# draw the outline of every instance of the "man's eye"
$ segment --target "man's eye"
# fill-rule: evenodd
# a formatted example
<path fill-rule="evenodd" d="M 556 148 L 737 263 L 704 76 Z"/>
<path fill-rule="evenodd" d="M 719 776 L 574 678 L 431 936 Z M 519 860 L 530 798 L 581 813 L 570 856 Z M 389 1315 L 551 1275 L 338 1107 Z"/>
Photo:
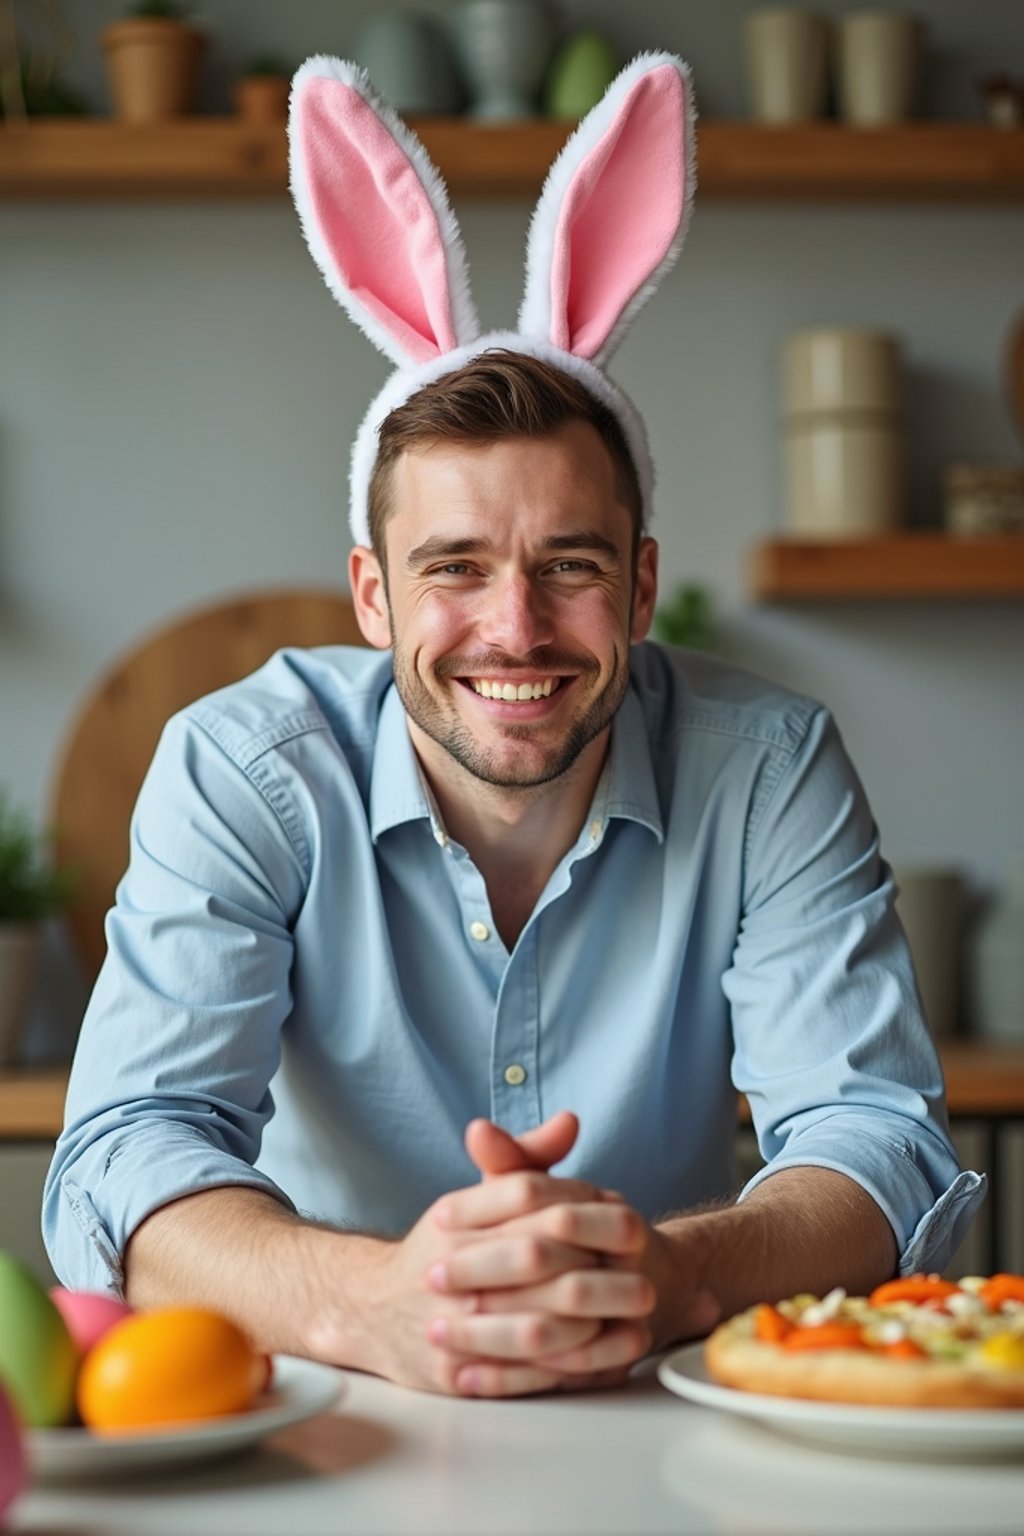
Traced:
<path fill-rule="evenodd" d="M 459 562 L 449 562 L 440 567 L 435 568 L 431 574 L 438 576 L 452 576 L 456 577 L 463 576 L 469 573 L 470 568 L 467 564 Z"/>
<path fill-rule="evenodd" d="M 567 559 L 555 563 L 551 568 L 552 572 L 560 575 L 586 573 L 594 569 L 592 562 L 576 559 Z"/>

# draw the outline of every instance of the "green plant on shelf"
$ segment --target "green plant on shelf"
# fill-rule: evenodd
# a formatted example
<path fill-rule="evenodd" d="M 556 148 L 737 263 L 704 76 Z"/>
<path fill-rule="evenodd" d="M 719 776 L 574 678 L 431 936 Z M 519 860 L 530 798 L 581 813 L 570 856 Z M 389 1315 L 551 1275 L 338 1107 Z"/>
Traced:
<path fill-rule="evenodd" d="M 43 9 L 40 17 L 29 17 L 32 26 L 27 28 L 24 11 L 19 18 L 13 0 L 0 0 L 0 112 L 6 125 L 17 124 L 28 118 L 50 115 L 79 116 L 88 111 L 84 98 L 61 78 L 61 68 L 73 45 L 73 38 L 56 5 Z"/>
<path fill-rule="evenodd" d="M 0 923 L 29 923 L 41 921 L 58 912 L 66 905 L 73 889 L 73 878 L 69 870 L 56 868 L 50 858 L 47 837 L 34 829 L 26 816 L 12 808 L 4 791 L 0 789 Z"/>
<path fill-rule="evenodd" d="M 684 583 L 677 586 L 668 602 L 655 611 L 654 631 L 657 638 L 668 644 L 706 651 L 715 650 L 716 642 L 715 626 L 711 598 L 706 588 L 696 583 Z"/>

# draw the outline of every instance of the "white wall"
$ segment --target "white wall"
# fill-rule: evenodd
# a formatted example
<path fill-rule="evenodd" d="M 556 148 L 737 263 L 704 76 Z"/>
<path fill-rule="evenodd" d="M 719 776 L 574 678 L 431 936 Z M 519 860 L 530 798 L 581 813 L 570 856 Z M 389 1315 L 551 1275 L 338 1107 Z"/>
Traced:
<path fill-rule="evenodd" d="M 0 204 L 0 779 L 29 810 L 44 815 L 57 745 L 82 692 L 121 650 L 177 611 L 225 592 L 278 582 L 344 582 L 346 459 L 352 432 L 387 368 L 327 295 L 284 199 L 264 204 Z M 893 862 L 955 862 L 984 884 L 1024 851 L 1019 801 L 1024 747 L 1023 604 L 944 603 L 767 610 L 747 604 L 741 570 L 750 545 L 782 524 L 776 352 L 789 331 L 807 324 L 836 322 L 891 327 L 902 337 L 908 371 L 915 520 L 937 519 L 941 467 L 949 458 L 1022 462 L 1000 390 L 1000 348 L 1013 315 L 1024 306 L 1024 207 L 701 204 L 691 234 L 679 264 L 620 351 L 613 370 L 647 416 L 660 476 L 658 525 L 665 590 L 690 577 L 711 587 L 731 655 L 831 703 L 866 782 Z M 581 0 L 560 10 L 605 24 L 625 54 L 644 46 L 674 46 L 691 58 L 705 115 L 743 115 L 739 2 Z M 207 0 L 198 15 L 218 37 L 204 86 L 206 108 L 223 112 L 230 69 L 252 51 L 346 51 L 369 4 Z M 980 117 L 975 78 L 1024 55 L 1024 9 L 995 0 L 916 4 L 931 28 L 927 101 L 938 114 Z M 527 204 L 460 202 L 479 306 L 487 323 L 511 322 L 518 302 Z M 81 996 L 54 943 L 33 1051 L 41 1056 L 72 1039 Z M 63 1 L 79 41 L 69 71 L 103 111 L 106 93 L 94 34 L 121 5 Z"/>

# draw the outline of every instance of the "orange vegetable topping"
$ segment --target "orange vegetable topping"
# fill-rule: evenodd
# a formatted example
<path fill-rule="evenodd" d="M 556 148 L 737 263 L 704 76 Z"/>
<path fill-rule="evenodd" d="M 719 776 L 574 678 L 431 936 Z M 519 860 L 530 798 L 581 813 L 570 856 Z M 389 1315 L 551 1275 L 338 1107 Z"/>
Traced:
<path fill-rule="evenodd" d="M 780 1342 L 793 1332 L 794 1324 L 774 1307 L 768 1304 L 760 1304 L 755 1312 L 755 1334 L 757 1339 L 763 1342 Z"/>
<path fill-rule="evenodd" d="M 826 1323 L 821 1325 L 796 1328 L 782 1340 L 782 1347 L 788 1350 L 805 1350 L 866 1348 L 860 1325 L 847 1323 Z"/>
<path fill-rule="evenodd" d="M 980 1289 L 979 1294 L 990 1308 L 997 1311 L 1006 1300 L 1024 1302 L 1024 1277 L 1005 1273 L 996 1273 Z"/>
<path fill-rule="evenodd" d="M 875 1351 L 891 1358 L 906 1359 L 927 1358 L 927 1352 L 910 1338 L 904 1338 L 895 1342 L 874 1346 Z"/>
<path fill-rule="evenodd" d="M 875 1289 L 868 1298 L 871 1306 L 883 1306 L 893 1302 L 904 1301 L 920 1303 L 933 1298 L 940 1298 L 954 1294 L 958 1289 L 957 1284 L 932 1276 L 918 1274 L 894 1280 L 883 1284 Z"/>

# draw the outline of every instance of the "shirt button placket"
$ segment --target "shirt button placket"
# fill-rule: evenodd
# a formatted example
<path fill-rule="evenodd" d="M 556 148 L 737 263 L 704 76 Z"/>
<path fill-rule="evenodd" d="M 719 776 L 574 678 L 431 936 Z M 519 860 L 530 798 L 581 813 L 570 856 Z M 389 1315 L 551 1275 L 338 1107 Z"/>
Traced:
<path fill-rule="evenodd" d="M 506 970 L 498 998 L 493 1041 L 492 1111 L 498 1122 L 513 1134 L 520 1134 L 540 1124 L 540 1102 L 538 1069 L 539 1037 L 539 1001 L 536 972 L 537 956 L 537 934 L 534 922 L 524 932 Z"/>

